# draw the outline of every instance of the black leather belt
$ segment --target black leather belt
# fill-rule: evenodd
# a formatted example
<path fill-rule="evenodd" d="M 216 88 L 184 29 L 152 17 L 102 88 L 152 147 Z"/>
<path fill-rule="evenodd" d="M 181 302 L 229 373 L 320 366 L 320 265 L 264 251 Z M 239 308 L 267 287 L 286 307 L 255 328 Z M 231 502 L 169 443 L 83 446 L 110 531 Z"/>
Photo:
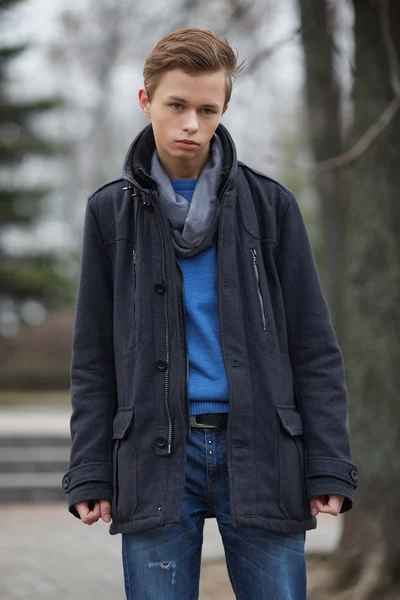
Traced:
<path fill-rule="evenodd" d="M 227 427 L 228 413 L 224 412 L 225 413 L 207 413 L 195 415 L 190 415 L 189 420 L 191 427 L 201 427 L 210 428 Z"/>

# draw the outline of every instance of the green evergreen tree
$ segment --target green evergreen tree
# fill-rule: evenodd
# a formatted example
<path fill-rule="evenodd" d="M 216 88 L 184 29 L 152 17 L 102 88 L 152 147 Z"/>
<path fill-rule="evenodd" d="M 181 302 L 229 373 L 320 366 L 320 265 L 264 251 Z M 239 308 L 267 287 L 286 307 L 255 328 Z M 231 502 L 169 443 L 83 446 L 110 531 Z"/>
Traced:
<path fill-rule="evenodd" d="M 18 102 L 11 97 L 9 90 L 10 71 L 14 60 L 26 50 L 27 45 L 8 45 L 0 44 L 0 298 L 16 301 L 17 305 L 27 298 L 36 298 L 46 307 L 53 307 L 69 296 L 70 282 L 60 274 L 57 255 L 48 251 L 15 257 L 9 250 L 4 241 L 4 234 L 11 227 L 30 229 L 36 224 L 42 213 L 44 199 L 51 190 L 45 187 L 31 187 L 28 181 L 16 181 L 15 171 L 25 158 L 32 156 L 51 156 L 62 151 L 62 147 L 40 135 L 34 128 L 35 118 L 61 106 L 63 101 L 58 98 L 48 98 L 37 100 Z M 17 0 L 0 0 L 0 21 L 17 4 Z"/>

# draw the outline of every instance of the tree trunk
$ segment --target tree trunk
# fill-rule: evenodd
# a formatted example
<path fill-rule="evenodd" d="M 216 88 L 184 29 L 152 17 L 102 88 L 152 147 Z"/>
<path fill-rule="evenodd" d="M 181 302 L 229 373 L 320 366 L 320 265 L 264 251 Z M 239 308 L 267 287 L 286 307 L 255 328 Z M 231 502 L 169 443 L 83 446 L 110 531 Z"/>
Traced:
<path fill-rule="evenodd" d="M 340 154 L 343 149 L 341 130 L 341 112 L 340 89 L 334 75 L 333 54 L 333 37 L 334 5 L 324 0 L 317 2 L 313 0 L 299 0 L 302 26 L 302 37 L 305 59 L 307 107 L 311 147 L 316 163 Z M 316 176 L 316 185 L 320 202 L 320 215 L 323 244 L 323 266 L 321 274 L 332 317 L 339 340 L 345 327 L 345 319 L 343 307 L 342 276 L 346 259 L 345 243 L 346 235 L 345 226 L 348 201 L 346 168 L 323 171 Z"/>
<path fill-rule="evenodd" d="M 399 224 L 400 174 L 400 110 L 365 153 L 351 165 L 351 192 L 348 219 L 348 254 L 346 300 L 349 326 L 345 337 L 344 352 L 350 402 L 349 412 L 353 457 L 360 470 L 360 487 L 355 496 L 355 508 L 345 515 L 343 536 L 335 557 L 336 575 L 331 582 L 331 592 L 341 590 L 340 598 L 352 600 L 385 600 L 400 597 L 400 371 L 400 235 Z M 380 23 L 381 3 L 367 0 L 354 0 L 355 17 L 356 73 L 354 92 L 355 117 L 353 135 L 353 143 L 377 120 L 394 96 L 390 82 L 388 58 Z M 400 2 L 391 2 L 390 9 L 391 33 L 400 54 Z M 320 597 L 325 599 L 331 597 L 325 592 Z"/>

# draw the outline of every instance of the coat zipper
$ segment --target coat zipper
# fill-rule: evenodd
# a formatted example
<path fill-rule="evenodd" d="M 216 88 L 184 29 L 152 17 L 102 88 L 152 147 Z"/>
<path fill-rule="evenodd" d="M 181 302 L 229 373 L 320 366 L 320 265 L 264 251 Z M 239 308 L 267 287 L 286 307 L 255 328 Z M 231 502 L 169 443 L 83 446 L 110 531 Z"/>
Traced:
<path fill-rule="evenodd" d="M 178 262 L 176 262 L 179 272 L 180 272 L 182 285 L 181 286 L 181 302 L 183 314 L 184 326 L 185 331 L 184 332 L 185 351 L 186 363 L 185 392 L 184 396 L 186 416 L 187 420 L 186 422 L 187 426 L 187 432 L 188 434 L 190 429 L 189 416 L 188 391 L 189 379 L 189 360 L 187 338 L 187 329 L 186 314 L 184 300 L 184 280 L 183 276 L 182 271 Z"/>
<path fill-rule="evenodd" d="M 169 379 L 170 357 L 170 341 L 168 315 L 168 289 L 166 285 L 166 291 L 164 295 L 164 307 L 165 329 L 166 362 L 165 379 L 165 394 L 164 399 L 168 422 L 167 454 L 171 454 L 172 446 L 172 421 L 171 412 L 169 404 Z M 150 202 L 154 209 L 156 215 L 159 233 L 161 241 L 162 255 L 162 263 L 163 279 L 165 286 L 167 281 L 166 274 L 166 256 L 164 240 L 162 230 L 161 221 L 157 206 L 152 201 L 153 192 L 150 191 Z"/>
<path fill-rule="evenodd" d="M 225 346 L 224 323 L 222 312 L 222 300 L 223 296 L 222 291 L 221 264 L 222 236 L 222 220 L 221 218 L 218 228 L 217 255 L 217 279 L 218 301 L 218 309 L 220 326 L 221 346 L 223 360 L 228 382 L 228 397 L 229 407 L 227 429 L 226 433 L 227 439 L 227 464 L 230 482 L 231 498 L 233 495 L 233 486 L 231 474 L 231 467 L 230 462 L 232 442 L 231 425 L 231 420 L 230 416 L 231 412 L 231 400 L 232 396 L 231 391 L 230 369 L 226 357 Z M 236 514 L 235 514 L 233 505 L 231 505 L 231 511 L 232 523 L 235 528 L 237 525 Z"/>
<path fill-rule="evenodd" d="M 267 322 L 264 304 L 261 288 L 260 276 L 256 249 L 252 248 L 251 247 L 251 251 L 253 259 L 253 266 L 256 278 L 257 284 L 257 290 L 258 294 L 262 317 L 263 329 L 265 332 L 267 329 Z"/>
<path fill-rule="evenodd" d="M 133 259 L 133 276 L 134 280 L 133 303 L 134 314 L 135 322 L 136 324 L 136 266 L 137 252 L 137 248 L 135 248 L 132 253 Z"/>
<path fill-rule="evenodd" d="M 135 248 L 132 253 L 133 259 L 133 270 L 135 286 L 136 288 L 136 268 L 137 252 L 137 248 Z"/>

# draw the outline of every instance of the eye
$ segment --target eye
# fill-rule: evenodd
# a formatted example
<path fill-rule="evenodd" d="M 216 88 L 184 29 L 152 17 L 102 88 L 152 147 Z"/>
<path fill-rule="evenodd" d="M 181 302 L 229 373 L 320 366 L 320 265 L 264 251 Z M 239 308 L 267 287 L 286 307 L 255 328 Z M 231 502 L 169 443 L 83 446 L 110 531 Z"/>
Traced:
<path fill-rule="evenodd" d="M 203 109 L 203 112 L 208 116 L 210 116 L 215 113 L 214 112 L 212 109 L 207 108 Z M 206 112 L 207 111 L 209 112 Z"/>
<path fill-rule="evenodd" d="M 174 103 L 170 105 L 172 106 L 171 107 L 175 110 L 179 110 L 180 107 L 182 107 L 182 105 L 178 103 Z M 179 108 L 176 108 L 177 107 Z"/>

